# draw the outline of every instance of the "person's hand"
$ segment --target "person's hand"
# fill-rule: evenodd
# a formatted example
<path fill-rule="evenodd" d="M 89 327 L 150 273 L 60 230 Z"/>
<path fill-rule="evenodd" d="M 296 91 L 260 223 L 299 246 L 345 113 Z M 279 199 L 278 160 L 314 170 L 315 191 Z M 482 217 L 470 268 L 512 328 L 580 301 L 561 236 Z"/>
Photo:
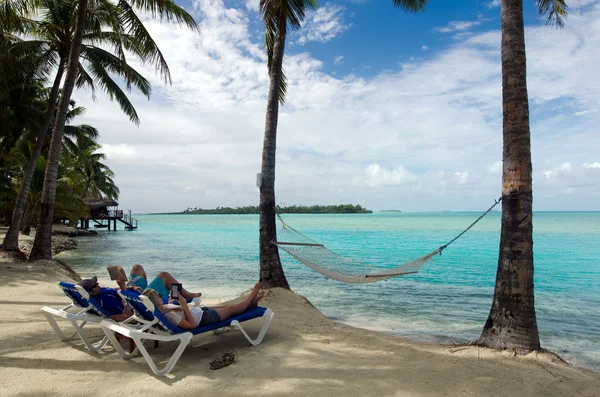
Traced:
<path fill-rule="evenodd" d="M 125 290 L 126 288 L 126 280 L 120 275 L 118 276 L 116 281 L 120 288 L 121 289 Z"/>
<path fill-rule="evenodd" d="M 185 307 L 187 307 L 188 306 L 187 301 L 184 297 L 180 297 L 183 299 L 179 299 L 180 306 Z"/>
<path fill-rule="evenodd" d="M 134 287 L 130 287 L 134 290 L 140 293 L 142 293 L 143 292 L 141 287 L 137 286 L 132 286 Z"/>

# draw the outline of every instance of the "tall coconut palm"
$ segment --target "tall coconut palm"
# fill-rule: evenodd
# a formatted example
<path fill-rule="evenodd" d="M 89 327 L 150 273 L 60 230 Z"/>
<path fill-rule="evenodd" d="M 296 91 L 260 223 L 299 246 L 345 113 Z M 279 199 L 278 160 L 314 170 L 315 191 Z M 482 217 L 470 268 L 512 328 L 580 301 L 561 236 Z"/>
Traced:
<path fill-rule="evenodd" d="M 526 57 L 523 15 L 523 0 L 502 0 L 501 7 L 502 40 L 501 47 L 502 73 L 503 127 L 503 145 L 502 210 L 500 250 L 494 295 L 492 306 L 478 343 L 493 348 L 511 349 L 519 353 L 526 353 L 540 349 L 534 301 L 534 282 L 532 208 L 532 174 L 528 96 L 526 80 Z M 564 0 L 537 0 L 536 4 L 540 15 L 547 15 L 547 23 L 562 26 L 567 7 Z"/>
<path fill-rule="evenodd" d="M 268 96 L 261 168 L 262 182 L 260 189 L 260 232 L 259 236 L 260 264 L 260 283 L 264 288 L 281 287 L 290 289 L 282 267 L 277 246 L 271 243 L 276 239 L 275 198 L 275 170 L 276 142 L 279 104 L 284 102 L 286 90 L 286 82 L 282 67 L 286 36 L 288 27 L 295 29 L 300 28 L 307 9 L 316 9 L 318 0 L 261 0 L 259 7 L 265 23 L 266 31 L 265 39 L 270 83 Z"/>
<path fill-rule="evenodd" d="M 30 260 L 43 259 L 52 259 L 51 242 L 52 222 L 54 211 L 56 196 L 57 178 L 60 152 L 62 144 L 62 136 L 70 100 L 76 82 L 81 46 L 83 38 L 88 0 L 78 0 L 74 31 L 66 67 L 66 76 L 52 134 L 48 160 L 46 166 L 40 212 L 38 216 L 38 225 L 36 229 L 36 235 L 30 256 Z"/>
<path fill-rule="evenodd" d="M 198 26 L 192 17 L 182 8 L 178 6 L 171 0 L 120 0 L 114 8 L 107 2 L 97 2 L 106 6 L 104 10 L 107 19 L 99 19 L 92 25 L 96 34 L 101 35 L 120 51 L 118 59 L 125 61 L 125 50 L 136 50 L 143 62 L 154 65 L 169 82 L 170 78 L 167 64 L 155 43 L 136 14 L 134 8 L 150 12 L 154 15 L 186 26 L 198 31 Z M 86 13 L 88 6 L 88 0 L 79 0 L 72 39 L 70 45 L 66 76 L 52 133 L 52 137 L 46 171 L 42 201 L 36 236 L 30 256 L 31 260 L 51 258 L 51 235 L 59 157 L 67 108 L 74 86 L 91 82 L 90 78 L 77 79 L 78 68 L 83 39 L 86 32 Z M 104 67 L 92 69 L 92 75 L 108 82 L 103 87 L 114 92 L 120 90 L 116 84 L 110 84 L 109 72 L 116 72 L 112 67 L 115 61 L 107 51 L 88 51 L 83 47 L 88 56 L 98 61 Z M 127 74 L 127 86 L 141 82 L 131 74 Z M 108 22 L 113 32 L 103 33 L 102 26 Z M 122 107 L 125 102 L 119 101 Z"/>
<path fill-rule="evenodd" d="M 14 147 L 17 142 L 23 140 L 24 136 L 39 128 L 40 115 L 44 110 L 45 104 L 40 101 L 45 96 L 43 85 L 51 69 L 54 65 L 52 57 L 48 57 L 34 45 L 28 47 L 26 51 L 14 46 L 21 41 L 19 37 L 9 34 L 4 29 L 0 34 L 0 168 L 2 172 L 0 178 L 5 179 L 10 175 L 10 167 L 6 167 L 4 156 Z"/>
<path fill-rule="evenodd" d="M 38 3 L 38 13 L 42 15 L 39 21 L 30 20 L 24 17 L 20 18 L 28 23 L 19 24 L 19 32 L 27 33 L 37 39 L 26 41 L 15 38 L 8 48 L 8 52 L 23 54 L 30 59 L 38 59 L 37 67 L 43 70 L 56 67 L 56 74 L 48 102 L 47 110 L 37 134 L 36 144 L 29 161 L 13 211 L 11 224 L 1 248 L 6 251 L 18 251 L 18 232 L 24 212 L 29 189 L 38 157 L 45 143 L 47 132 L 54 117 L 60 85 L 64 72 L 74 28 L 75 2 L 71 0 L 43 0 Z M 77 86 L 87 85 L 94 91 L 96 85 L 100 85 L 107 93 L 111 99 L 116 99 L 125 113 L 129 115 L 132 121 L 139 123 L 139 119 L 135 110 L 122 89 L 114 81 L 109 72 L 124 77 L 129 89 L 133 84 L 149 98 L 150 86 L 146 79 L 128 65 L 124 60 L 99 47 L 94 46 L 97 42 L 115 43 L 109 32 L 103 31 L 102 26 L 111 24 L 106 16 L 116 13 L 114 7 L 108 13 L 103 9 L 98 9 L 98 5 L 105 8 L 111 5 L 94 2 L 95 7 L 87 12 L 87 25 L 82 46 L 81 59 L 78 65 Z M 144 60 L 158 51 L 151 40 L 140 41 L 126 32 L 120 32 L 120 39 L 133 54 Z M 162 69 L 162 64 L 159 59 L 157 66 Z"/>

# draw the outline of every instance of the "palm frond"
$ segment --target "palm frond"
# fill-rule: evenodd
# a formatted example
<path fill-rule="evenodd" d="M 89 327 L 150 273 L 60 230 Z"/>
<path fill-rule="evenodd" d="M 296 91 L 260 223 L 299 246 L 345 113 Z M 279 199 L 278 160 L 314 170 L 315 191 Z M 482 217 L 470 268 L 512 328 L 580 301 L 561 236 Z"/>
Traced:
<path fill-rule="evenodd" d="M 275 42 L 280 35 L 284 35 L 284 42 L 288 24 L 293 29 L 299 29 L 306 15 L 306 10 L 316 9 L 318 5 L 317 0 L 292 0 L 288 1 L 276 0 L 260 0 L 259 5 L 259 10 L 265 23 L 265 45 L 267 56 L 267 65 L 269 73 L 272 73 Z M 285 103 L 285 97 L 287 93 L 287 77 L 282 69 L 278 95 L 281 104 Z"/>
<path fill-rule="evenodd" d="M 103 68 L 101 64 L 97 63 L 91 62 L 89 66 L 94 79 L 104 90 L 111 100 L 116 100 L 125 114 L 129 116 L 129 119 L 137 125 L 139 125 L 139 117 L 133 105 L 119 86 L 111 77 L 105 68 Z"/>
<path fill-rule="evenodd" d="M 78 71 L 76 81 L 75 83 L 77 88 L 81 88 L 88 87 L 91 91 L 93 101 L 96 100 L 95 87 L 93 79 L 87 72 L 81 63 L 78 64 Z"/>
<path fill-rule="evenodd" d="M 163 55 L 158 46 L 137 15 L 134 9 L 124 0 L 119 0 L 118 5 L 121 11 L 120 17 L 121 23 L 125 28 L 128 34 L 134 38 L 136 43 L 136 53 L 144 63 L 153 66 L 166 83 L 171 84 L 172 81 L 168 65 Z"/>
<path fill-rule="evenodd" d="M 546 21 L 546 25 L 551 26 L 555 26 L 559 28 L 564 28 L 564 20 L 568 14 L 567 9 L 568 7 L 565 0 L 536 0 L 536 4 L 538 11 L 539 15 L 547 17 Z"/>
<path fill-rule="evenodd" d="M 170 22 L 173 22 L 199 32 L 199 27 L 192 16 L 184 9 L 171 0 L 127 0 L 133 7 L 150 13 L 155 18 L 165 19 Z"/>
<path fill-rule="evenodd" d="M 414 12 L 425 11 L 427 3 L 427 0 L 394 0 L 394 6 L 402 9 L 407 12 Z"/>
<path fill-rule="evenodd" d="M 94 64 L 99 67 L 106 69 L 106 71 L 122 77 L 125 79 L 127 89 L 130 90 L 132 85 L 141 91 L 145 96 L 149 98 L 151 93 L 151 86 L 148 80 L 146 79 L 138 72 L 122 60 L 109 52 L 99 47 L 87 46 L 82 46 L 80 56 L 90 64 Z"/>

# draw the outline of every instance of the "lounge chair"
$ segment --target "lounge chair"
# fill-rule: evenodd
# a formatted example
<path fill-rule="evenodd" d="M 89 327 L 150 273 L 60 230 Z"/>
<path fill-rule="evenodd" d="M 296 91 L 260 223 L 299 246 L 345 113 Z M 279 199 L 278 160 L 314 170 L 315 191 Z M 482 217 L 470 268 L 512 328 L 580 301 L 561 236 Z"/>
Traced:
<path fill-rule="evenodd" d="M 69 341 L 77 334 L 89 350 L 93 352 L 97 352 L 103 349 L 109 341 L 106 336 L 99 342 L 93 345 L 84 334 L 82 329 L 88 323 L 100 324 L 103 320 L 109 320 L 110 314 L 100 306 L 96 300 L 81 286 L 64 282 L 59 282 L 58 285 L 73 302 L 61 309 L 57 309 L 45 306 L 41 309 L 53 329 L 61 341 Z M 55 320 L 55 316 L 69 320 L 75 331 L 71 336 L 65 336 Z"/>
<path fill-rule="evenodd" d="M 252 345 L 257 345 L 261 343 L 275 314 L 270 309 L 262 307 L 251 308 L 243 313 L 218 323 L 190 330 L 181 329 L 170 323 L 146 296 L 140 295 L 125 291 L 118 292 L 134 310 L 134 318 L 143 326 L 135 327 L 128 324 L 116 323 L 104 320 L 100 324 L 106 335 L 117 351 L 123 359 L 133 358 L 139 350 L 153 372 L 159 376 L 165 375 L 171 371 L 177 362 L 193 336 L 229 326 L 237 327 Z M 167 342 L 172 341 L 179 341 L 179 345 L 162 370 L 158 368 L 143 344 L 144 340 Z M 265 317 L 264 325 L 256 338 L 252 339 L 239 323 L 259 317 Z M 136 345 L 136 349 L 131 353 L 126 353 L 116 339 L 115 333 L 131 338 Z"/>
<path fill-rule="evenodd" d="M 45 306 L 41 309 L 53 329 L 59 338 L 64 342 L 72 340 L 75 335 L 79 336 L 89 350 L 93 352 L 98 352 L 104 348 L 108 342 L 106 335 L 99 343 L 92 344 L 84 334 L 82 329 L 87 323 L 100 324 L 102 320 L 110 321 L 111 314 L 104 309 L 82 286 L 70 283 L 60 282 L 58 284 L 68 298 L 72 300 L 71 304 L 61 309 L 57 309 Z M 66 337 L 56 322 L 54 317 L 59 317 L 69 320 L 76 332 Z M 201 301 L 200 297 L 189 300 L 191 306 L 199 306 Z M 132 322 L 136 319 L 132 317 L 123 322 L 128 323 Z M 80 326 L 77 322 L 81 322 Z M 166 302 L 169 299 L 165 298 Z M 132 292 L 131 294 L 137 294 Z"/>

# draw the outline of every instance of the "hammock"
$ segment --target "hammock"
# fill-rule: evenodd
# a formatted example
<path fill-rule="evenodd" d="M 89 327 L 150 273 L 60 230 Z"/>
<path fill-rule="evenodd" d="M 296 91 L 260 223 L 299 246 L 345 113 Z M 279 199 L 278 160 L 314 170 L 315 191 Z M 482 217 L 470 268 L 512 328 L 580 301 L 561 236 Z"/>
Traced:
<path fill-rule="evenodd" d="M 272 243 L 311 269 L 331 279 L 345 283 L 358 284 L 370 283 L 388 279 L 394 277 L 417 273 L 420 269 L 436 255 L 441 253 L 445 248 L 464 234 L 496 206 L 504 197 L 500 197 L 494 204 L 468 227 L 453 239 L 430 253 L 419 258 L 392 268 L 387 268 L 381 271 L 370 272 L 368 266 L 363 263 L 347 258 L 332 251 L 286 224 L 277 212 L 277 216 L 282 225 L 277 238 Z M 351 269 L 357 273 L 348 273 L 342 269 Z"/>

